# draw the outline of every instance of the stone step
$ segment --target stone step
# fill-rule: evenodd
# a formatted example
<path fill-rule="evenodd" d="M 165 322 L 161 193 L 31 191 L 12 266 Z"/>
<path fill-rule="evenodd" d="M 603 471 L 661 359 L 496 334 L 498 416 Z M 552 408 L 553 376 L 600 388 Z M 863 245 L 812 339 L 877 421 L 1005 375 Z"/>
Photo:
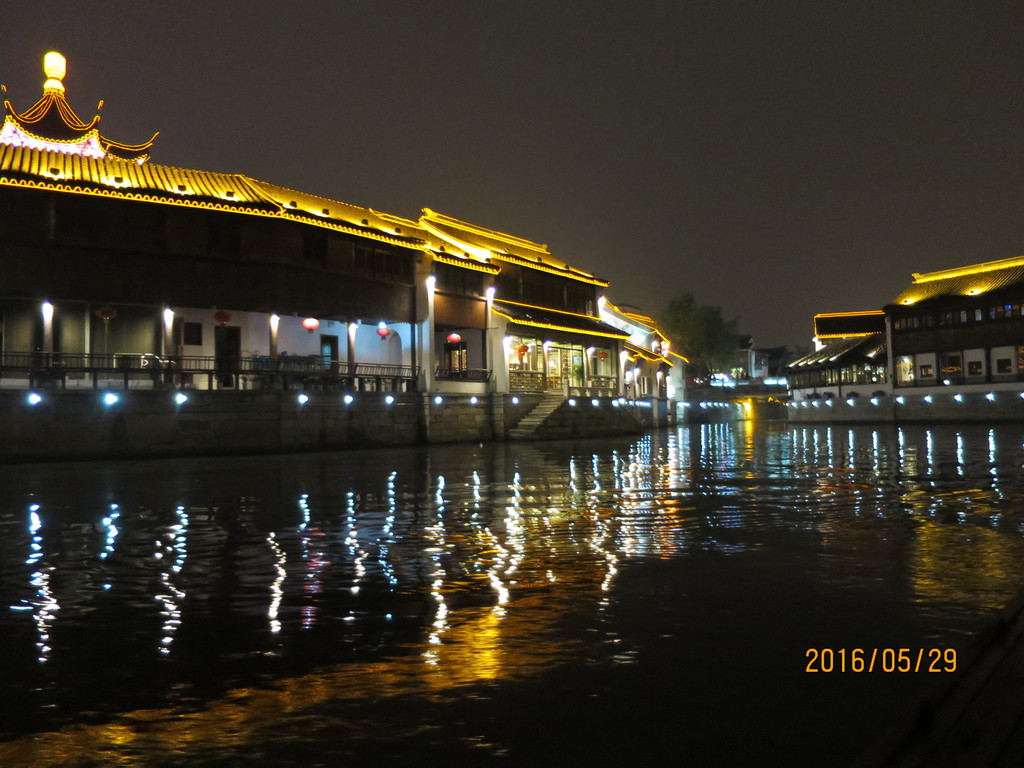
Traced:
<path fill-rule="evenodd" d="M 518 422 L 517 426 L 509 430 L 509 439 L 529 439 L 533 437 L 537 429 L 564 401 L 564 397 L 560 394 L 545 395 L 541 401 L 525 416 Z"/>

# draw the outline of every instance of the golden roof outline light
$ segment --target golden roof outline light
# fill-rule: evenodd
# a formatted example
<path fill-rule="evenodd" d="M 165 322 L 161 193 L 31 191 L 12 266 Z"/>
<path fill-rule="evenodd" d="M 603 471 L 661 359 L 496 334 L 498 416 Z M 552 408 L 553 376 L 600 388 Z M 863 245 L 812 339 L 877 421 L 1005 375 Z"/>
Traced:
<path fill-rule="evenodd" d="M 98 127 L 101 118 L 98 114 L 88 123 L 84 122 L 66 100 L 63 80 L 67 73 L 66 59 L 55 50 L 44 55 L 43 66 L 46 79 L 43 85 L 43 95 L 38 101 L 22 113 L 17 112 L 10 101 L 5 99 L 4 104 L 7 113 L 0 131 L 0 144 L 44 150 L 100 159 L 115 159 L 144 163 L 149 157 L 148 151 L 159 133 L 154 133 L 149 141 L 136 145 L 126 144 L 112 140 L 100 134 Z M 102 107 L 102 100 L 97 109 Z"/>
<path fill-rule="evenodd" d="M 608 282 L 583 271 L 572 267 L 552 256 L 545 245 L 462 221 L 439 213 L 429 208 L 423 208 L 419 226 L 437 237 L 481 259 L 505 261 L 541 271 L 603 287 L 608 286 Z"/>
<path fill-rule="evenodd" d="M 852 317 L 857 316 L 883 315 L 885 314 L 883 310 L 866 310 L 864 311 L 834 312 L 832 313 L 818 313 L 813 317 L 818 318 Z"/>
<path fill-rule="evenodd" d="M 584 333 L 588 335 L 622 339 L 629 339 L 628 334 L 594 316 L 501 299 L 491 303 L 491 311 L 516 324 L 559 331 L 566 331 L 574 333 Z M 547 320 L 535 319 L 515 315 L 515 308 L 521 308 L 525 310 L 535 310 L 550 319 Z M 574 326 L 568 323 L 577 318 L 583 322 L 581 326 Z M 564 324 L 556 321 L 564 317 Z"/>
<path fill-rule="evenodd" d="M 305 209 L 313 197 L 241 175 L 192 170 L 148 163 L 142 164 L 110 158 L 99 158 L 0 143 L 0 185 L 166 204 L 287 219 L 318 227 L 361 236 L 400 247 L 422 247 L 424 241 L 411 234 L 398 236 L 383 226 L 378 215 L 369 210 L 322 198 L 315 199 L 330 204 L 337 218 L 317 217 L 302 209 L 289 209 L 284 204 L 297 198 Z M 357 222 L 369 216 L 380 229 L 368 228 Z M 56 167 L 60 172 L 59 178 L 49 172 Z"/>
<path fill-rule="evenodd" d="M 926 273 L 911 273 L 915 283 L 921 283 L 944 279 L 981 274 L 1011 267 L 1024 266 L 1024 256 L 1018 256 L 1009 258 Z"/>

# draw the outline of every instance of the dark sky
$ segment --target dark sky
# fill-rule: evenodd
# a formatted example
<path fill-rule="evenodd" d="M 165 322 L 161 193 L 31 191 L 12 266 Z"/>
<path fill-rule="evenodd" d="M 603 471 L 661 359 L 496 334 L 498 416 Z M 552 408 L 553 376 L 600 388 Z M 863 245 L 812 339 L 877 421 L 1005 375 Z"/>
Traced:
<path fill-rule="evenodd" d="M 103 133 L 117 140 L 138 143 L 160 130 L 152 162 L 239 174 L 415 219 L 422 207 L 550 245 L 552 255 L 610 280 L 609 299 L 655 313 L 681 292 L 720 307 L 762 346 L 809 343 L 814 312 L 877 309 L 898 295 L 913 273 L 1020 255 L 1024 244 L 1024 4 L 994 1 L 671 0 L 559 2 L 527 0 L 235 2 L 33 2 L 6 4 L 0 22 L 0 78 L 16 108 L 23 111 L 41 95 L 41 55 L 54 48 L 68 57 L 68 99 L 86 120 L 103 98 Z"/>

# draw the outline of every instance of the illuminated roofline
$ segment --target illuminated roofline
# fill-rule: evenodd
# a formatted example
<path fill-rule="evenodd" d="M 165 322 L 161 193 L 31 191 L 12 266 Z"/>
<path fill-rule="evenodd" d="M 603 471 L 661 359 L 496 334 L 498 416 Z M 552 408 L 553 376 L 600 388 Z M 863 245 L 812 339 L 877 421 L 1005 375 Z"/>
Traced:
<path fill-rule="evenodd" d="M 278 206 L 278 210 L 268 211 L 253 207 L 241 207 L 204 200 L 171 197 L 171 193 L 149 194 L 119 190 L 91 189 L 80 186 L 43 181 L 13 179 L 0 174 L 0 185 L 32 189 L 36 189 L 150 203 L 220 211 L 267 218 L 287 220 L 331 230 L 360 236 L 401 247 L 412 248 L 416 247 L 414 242 L 364 228 L 335 221 L 312 219 L 308 214 L 298 215 Z"/>
<path fill-rule="evenodd" d="M 494 251 L 493 256 L 495 260 L 511 262 L 526 267 L 601 287 L 609 287 L 609 281 L 603 280 L 567 267 L 563 269 L 540 262 L 535 262 L 523 257 Z"/>
<path fill-rule="evenodd" d="M 833 313 L 819 313 L 814 316 L 815 319 L 820 318 L 851 317 L 854 316 L 872 316 L 883 315 L 885 314 L 883 310 L 869 310 L 867 311 L 837 312 Z"/>
<path fill-rule="evenodd" d="M 501 271 L 499 267 L 481 263 L 472 260 L 439 253 L 434 251 L 427 251 L 431 256 L 434 261 L 458 267 L 477 271 L 492 275 L 496 275 Z"/>
<path fill-rule="evenodd" d="M 492 252 L 488 249 L 464 243 L 434 226 L 429 222 L 421 218 L 419 224 L 423 229 L 449 244 L 460 248 L 470 255 L 489 262 Z"/>
<path fill-rule="evenodd" d="M 462 229 L 470 233 L 479 235 L 537 252 L 546 255 L 550 255 L 546 244 L 541 244 L 511 235 L 468 223 L 439 213 L 429 208 L 423 208 L 424 218 L 435 220 L 438 224 L 452 226 Z"/>
<path fill-rule="evenodd" d="M 491 311 L 516 324 L 571 332 L 579 334 L 598 336 L 622 339 L 628 339 L 629 335 L 624 332 L 612 333 L 602 331 L 582 330 L 578 328 L 518 318 L 513 317 L 501 311 L 496 304 L 492 304 Z M 510 301 L 499 298 L 495 301 L 505 304 L 535 309 L 601 322 L 600 318 L 589 315 L 558 310 L 551 308 Z"/>
<path fill-rule="evenodd" d="M 1016 266 L 1024 266 L 1024 256 L 1010 258 L 928 273 L 911 273 L 915 284 L 950 278 L 973 275 Z"/>
<path fill-rule="evenodd" d="M 568 266 L 555 266 L 544 261 L 542 257 L 547 257 L 557 262 L 544 245 L 461 221 L 438 213 L 429 208 L 425 208 L 419 222 L 421 227 L 437 237 L 464 250 L 468 253 L 482 259 L 504 261 L 567 278 L 602 287 L 607 287 L 609 282 Z M 443 231 L 437 226 L 448 226 L 503 243 L 537 253 L 540 261 L 482 246 L 466 243 L 455 235 Z"/>
<path fill-rule="evenodd" d="M 537 305 L 529 304 L 496 297 L 496 301 L 505 304 L 547 311 L 552 311 L 561 314 L 573 316 L 600 321 L 601 319 L 593 315 L 579 313 Z"/>
<path fill-rule="evenodd" d="M 819 333 L 815 335 L 820 339 L 853 338 L 875 335 L 881 333 L 881 331 L 872 331 L 868 332 L 849 333 L 827 334 L 823 334 Z"/>
<path fill-rule="evenodd" d="M 634 363 L 637 359 L 641 358 L 650 362 L 662 362 L 674 368 L 674 364 L 664 356 L 650 351 L 626 341 L 624 345 L 628 349 L 634 350 L 635 354 L 627 356 L 630 361 Z"/>

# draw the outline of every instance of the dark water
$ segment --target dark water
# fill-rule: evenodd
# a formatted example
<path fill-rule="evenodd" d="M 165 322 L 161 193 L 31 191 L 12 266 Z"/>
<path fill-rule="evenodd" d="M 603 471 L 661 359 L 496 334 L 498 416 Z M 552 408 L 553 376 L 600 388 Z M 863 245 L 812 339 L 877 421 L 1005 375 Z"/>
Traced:
<path fill-rule="evenodd" d="M 975 633 L 1015 594 L 1024 579 L 1024 427 L 839 428 L 739 424 L 683 428 L 638 438 L 567 443 L 461 446 L 279 457 L 0 468 L 0 766 L 337 765 L 635 763 L 659 758 L 692 765 L 755 764 L 781 754 L 789 765 L 845 764 L 903 716 L 946 673 L 807 673 L 807 649 L 955 649 L 965 661 Z"/>

